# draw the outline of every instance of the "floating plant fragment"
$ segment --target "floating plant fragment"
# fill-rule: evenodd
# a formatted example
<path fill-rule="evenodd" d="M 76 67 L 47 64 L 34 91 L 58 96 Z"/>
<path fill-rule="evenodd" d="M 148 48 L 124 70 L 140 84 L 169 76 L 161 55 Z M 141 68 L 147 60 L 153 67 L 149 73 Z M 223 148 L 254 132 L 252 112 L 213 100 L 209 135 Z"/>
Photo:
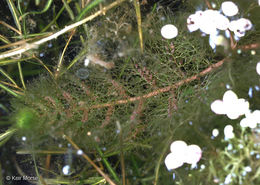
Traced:
<path fill-rule="evenodd" d="M 180 167 L 185 163 L 192 164 L 190 165 L 195 166 L 200 159 L 202 155 L 202 151 L 199 146 L 195 145 L 189 145 L 189 146 L 183 141 L 178 140 L 178 141 L 173 142 L 170 147 L 171 153 L 166 156 L 165 160 L 165 164 L 167 168 L 169 171 Z"/>
<path fill-rule="evenodd" d="M 168 25 L 164 25 L 161 29 L 161 35 L 166 39 L 170 39 L 175 38 L 178 34 L 178 30 L 175 26 L 171 24 L 166 24 Z"/>
<path fill-rule="evenodd" d="M 239 10 L 237 5 L 231 1 L 226 1 L 221 4 L 221 8 L 223 12 L 226 16 L 233 16 L 237 14 Z"/>

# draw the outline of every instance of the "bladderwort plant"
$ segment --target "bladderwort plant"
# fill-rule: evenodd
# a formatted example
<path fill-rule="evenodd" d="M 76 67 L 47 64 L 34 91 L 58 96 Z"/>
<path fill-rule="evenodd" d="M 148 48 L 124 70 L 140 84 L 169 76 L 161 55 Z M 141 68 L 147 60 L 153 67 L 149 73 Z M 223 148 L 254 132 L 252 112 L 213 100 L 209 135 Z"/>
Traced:
<path fill-rule="evenodd" d="M 216 115 L 211 109 L 211 103 L 221 98 L 227 90 L 231 90 L 249 102 L 251 110 L 259 110 L 259 76 L 256 72 L 256 65 L 259 60 L 259 8 L 256 1 L 249 2 L 239 1 L 235 2 L 239 10 L 239 14 L 229 18 L 233 20 L 244 17 L 251 21 L 252 27 L 237 41 L 233 34 L 239 30 L 226 30 L 231 35 L 227 38 L 223 29 L 220 33 L 225 39 L 225 45 L 216 43 L 215 52 L 209 45 L 210 36 L 198 31 L 190 32 L 187 26 L 192 23 L 187 18 L 197 11 L 205 11 L 209 9 L 220 10 L 223 1 L 195 0 L 183 1 L 179 0 L 151 2 L 143 0 L 90 1 L 84 0 L 41 1 L 35 0 L 8 0 L 0 2 L 1 10 L 0 31 L 0 83 L 1 91 L 0 114 L 1 132 L 0 139 L 1 155 L 1 167 L 0 184 L 101 184 L 144 185 L 153 184 L 158 185 L 179 184 L 183 185 L 214 184 L 259 184 L 259 124 L 254 128 L 242 128 L 239 123 L 244 117 L 231 120 L 225 115 Z M 201 150 L 196 164 L 185 163 L 178 168 L 168 171 L 164 163 L 166 157 L 170 152 L 170 144 L 178 140 L 199 146 Z M 161 34 L 161 28 L 168 24 L 174 25 L 178 30 L 178 35 L 171 39 L 164 39 Z M 227 125 L 231 126 L 233 135 L 228 139 L 224 140 L 224 131 Z M 19 177 L 25 177 L 23 182 Z"/>

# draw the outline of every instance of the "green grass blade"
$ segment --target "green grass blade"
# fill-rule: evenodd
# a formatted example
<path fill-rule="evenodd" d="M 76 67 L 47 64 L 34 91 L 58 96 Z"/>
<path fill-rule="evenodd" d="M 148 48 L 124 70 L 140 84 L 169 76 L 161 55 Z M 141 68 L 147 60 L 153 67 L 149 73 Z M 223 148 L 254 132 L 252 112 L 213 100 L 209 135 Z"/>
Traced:
<path fill-rule="evenodd" d="M 0 40 L 5 43 L 7 44 L 11 43 L 10 42 L 7 38 L 2 35 L 0 35 Z"/>
<path fill-rule="evenodd" d="M 22 73 L 21 63 L 20 62 L 16 63 L 18 64 L 18 68 L 20 77 L 20 79 L 24 88 L 25 90 L 26 88 L 24 81 L 23 72 Z"/>
<path fill-rule="evenodd" d="M 116 173 L 109 163 L 107 159 L 105 158 L 103 153 L 97 145 L 96 148 L 99 154 L 103 161 L 109 172 L 117 182 L 121 182 L 120 181 Z"/>
<path fill-rule="evenodd" d="M 9 65 L 7 64 L 15 63 L 27 60 L 32 59 L 32 57 L 27 57 L 29 58 L 16 59 L 12 59 L 0 61 L 0 66 Z"/>
<path fill-rule="evenodd" d="M 84 17 L 88 11 L 89 11 L 97 5 L 103 1 L 104 0 L 94 0 L 94 1 L 84 8 L 81 13 L 77 16 L 76 21 L 78 21 L 82 19 L 82 17 Z"/>
<path fill-rule="evenodd" d="M 46 4 L 45 5 L 44 9 L 40 11 L 34 11 L 28 12 L 24 14 L 20 17 L 21 19 L 30 14 L 41 14 L 46 12 L 50 7 L 53 1 L 54 0 L 48 0 Z"/>
<path fill-rule="evenodd" d="M 74 14 L 72 10 L 66 0 L 62 0 L 63 3 L 65 8 L 67 11 L 69 15 L 71 20 L 74 20 L 75 18 Z"/>
<path fill-rule="evenodd" d="M 7 142 L 10 137 L 18 130 L 13 128 L 11 129 L 6 130 L 6 132 L 1 134 L 0 135 L 0 147 L 6 142 Z"/>
<path fill-rule="evenodd" d="M 6 0 L 7 3 L 11 12 L 15 23 L 19 31 L 21 32 L 21 26 L 19 20 L 18 16 L 19 18 L 18 12 L 12 0 Z"/>
<path fill-rule="evenodd" d="M 47 30 L 48 30 L 49 27 L 55 23 L 55 22 L 60 16 L 64 10 L 65 8 L 65 6 L 63 6 L 55 17 L 46 27 L 42 29 L 40 33 L 45 32 Z"/>
<path fill-rule="evenodd" d="M 17 86 L 17 85 L 13 79 L 0 67 L 0 73 L 2 73 L 7 79 L 8 77 L 8 81 L 9 79 L 13 84 Z"/>
<path fill-rule="evenodd" d="M 5 90 L 12 95 L 16 97 L 20 96 L 13 91 L 4 85 L 0 83 L 0 88 L 4 89 Z"/>

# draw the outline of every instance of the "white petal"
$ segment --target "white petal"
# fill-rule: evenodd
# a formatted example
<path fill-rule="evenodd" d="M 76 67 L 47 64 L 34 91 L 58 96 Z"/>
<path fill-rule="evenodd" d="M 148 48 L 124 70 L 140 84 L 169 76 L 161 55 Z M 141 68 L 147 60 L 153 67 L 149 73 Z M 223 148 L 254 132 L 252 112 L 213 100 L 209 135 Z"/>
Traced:
<path fill-rule="evenodd" d="M 254 115 L 252 115 L 254 120 L 258 123 L 260 123 L 260 110 L 255 110 L 252 114 Z"/>
<path fill-rule="evenodd" d="M 242 30 L 250 30 L 252 28 L 252 24 L 250 20 L 245 18 L 241 18 L 239 19 L 238 19 L 236 23 L 238 28 L 240 28 Z"/>
<path fill-rule="evenodd" d="M 249 126 L 248 119 L 247 118 L 243 118 L 240 122 L 240 126 L 244 128 Z"/>
<path fill-rule="evenodd" d="M 166 39 L 170 39 L 175 38 L 178 34 L 178 30 L 175 26 L 171 24 L 166 24 L 168 25 L 164 25 L 161 29 L 161 35 Z"/>
<path fill-rule="evenodd" d="M 226 127 L 225 125 L 224 132 L 225 138 L 229 139 L 234 137 L 233 128 L 231 125 L 227 125 Z"/>
<path fill-rule="evenodd" d="M 223 12 L 226 16 L 233 16 L 237 14 L 239 10 L 238 9 L 237 5 L 235 4 L 231 1 L 226 1 L 221 4 L 221 8 Z"/>
<path fill-rule="evenodd" d="M 176 141 L 175 141 L 171 144 L 170 148 L 171 152 L 178 154 L 182 154 L 186 151 L 187 147 L 187 145 L 184 141 L 178 140 Z"/>
<path fill-rule="evenodd" d="M 231 111 L 227 113 L 227 117 L 232 120 L 239 118 L 240 114 L 237 112 L 235 111 Z"/>
<path fill-rule="evenodd" d="M 218 14 L 215 15 L 214 20 L 216 24 L 216 28 L 220 30 L 224 30 L 228 29 L 230 22 L 228 18 L 223 15 L 218 13 Z"/>
<path fill-rule="evenodd" d="M 189 145 L 187 149 L 187 152 L 185 162 L 189 164 L 195 164 L 200 160 L 202 155 L 202 151 L 200 147 L 196 145 Z"/>
<path fill-rule="evenodd" d="M 229 29 L 232 31 L 236 30 L 238 26 L 237 21 L 238 20 L 233 20 L 235 21 L 231 21 L 229 25 Z"/>
<path fill-rule="evenodd" d="M 243 115 L 247 113 L 249 110 L 249 102 L 242 98 L 240 99 L 238 99 L 235 104 L 236 104 L 236 110 L 237 110 L 239 115 Z"/>
<path fill-rule="evenodd" d="M 187 26 L 190 32 L 192 32 L 198 30 L 199 28 L 198 22 L 199 18 L 199 14 L 194 14 L 190 15 L 187 19 Z"/>
<path fill-rule="evenodd" d="M 169 171 L 177 168 L 182 166 L 183 165 L 183 161 L 182 161 L 177 158 L 176 157 L 173 153 L 171 153 L 167 155 L 165 159 L 165 164 L 166 166 Z"/>
<path fill-rule="evenodd" d="M 257 124 L 257 122 L 250 122 L 248 126 L 251 128 L 256 128 Z"/>
<path fill-rule="evenodd" d="M 225 107 L 222 105 L 224 105 L 222 101 L 220 100 L 215 100 L 211 105 L 211 109 L 214 113 L 219 114 L 226 114 Z"/>
<path fill-rule="evenodd" d="M 237 95 L 231 90 L 229 90 L 225 92 L 223 96 L 223 102 L 226 103 L 231 103 L 231 104 L 238 99 Z"/>

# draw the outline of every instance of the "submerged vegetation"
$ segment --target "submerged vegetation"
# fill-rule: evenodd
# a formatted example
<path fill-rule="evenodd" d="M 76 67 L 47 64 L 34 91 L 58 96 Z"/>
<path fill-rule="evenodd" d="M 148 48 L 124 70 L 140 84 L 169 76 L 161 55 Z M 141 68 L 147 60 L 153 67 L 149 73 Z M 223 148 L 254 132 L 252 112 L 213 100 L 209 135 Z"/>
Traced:
<path fill-rule="evenodd" d="M 184 185 L 213 184 L 260 184 L 260 165 L 259 114 L 253 119 L 251 112 L 260 110 L 260 85 L 256 67 L 260 57 L 260 25 L 257 1 L 247 2 L 237 1 L 239 12 L 229 19 L 233 21 L 244 17 L 251 21 L 252 27 L 247 26 L 244 30 L 231 29 L 220 30 L 214 38 L 214 48 L 208 43 L 213 37 L 198 26 L 199 31 L 190 32 L 196 22 L 194 17 L 197 11 L 220 10 L 223 0 L 187 0 L 144 1 L 110 0 L 64 0 L 60 1 L 16 0 L 0 1 L 1 10 L 0 31 L 0 128 L 1 171 L 0 184 L 68 184 L 155 185 L 179 184 Z M 177 29 L 176 37 L 162 38 L 161 29 L 166 24 L 173 24 Z M 234 118 L 231 114 L 240 110 L 232 105 L 234 100 L 243 102 L 246 110 Z M 170 144 L 174 142 L 185 143 L 183 152 L 176 153 L 177 145 Z M 225 92 L 231 92 L 233 99 L 224 100 Z M 217 100 L 224 105 L 220 110 L 213 103 Z M 197 150 L 190 153 L 189 146 Z M 180 159 L 181 154 L 185 155 L 185 160 Z M 172 157 L 165 160 L 170 152 Z"/>

